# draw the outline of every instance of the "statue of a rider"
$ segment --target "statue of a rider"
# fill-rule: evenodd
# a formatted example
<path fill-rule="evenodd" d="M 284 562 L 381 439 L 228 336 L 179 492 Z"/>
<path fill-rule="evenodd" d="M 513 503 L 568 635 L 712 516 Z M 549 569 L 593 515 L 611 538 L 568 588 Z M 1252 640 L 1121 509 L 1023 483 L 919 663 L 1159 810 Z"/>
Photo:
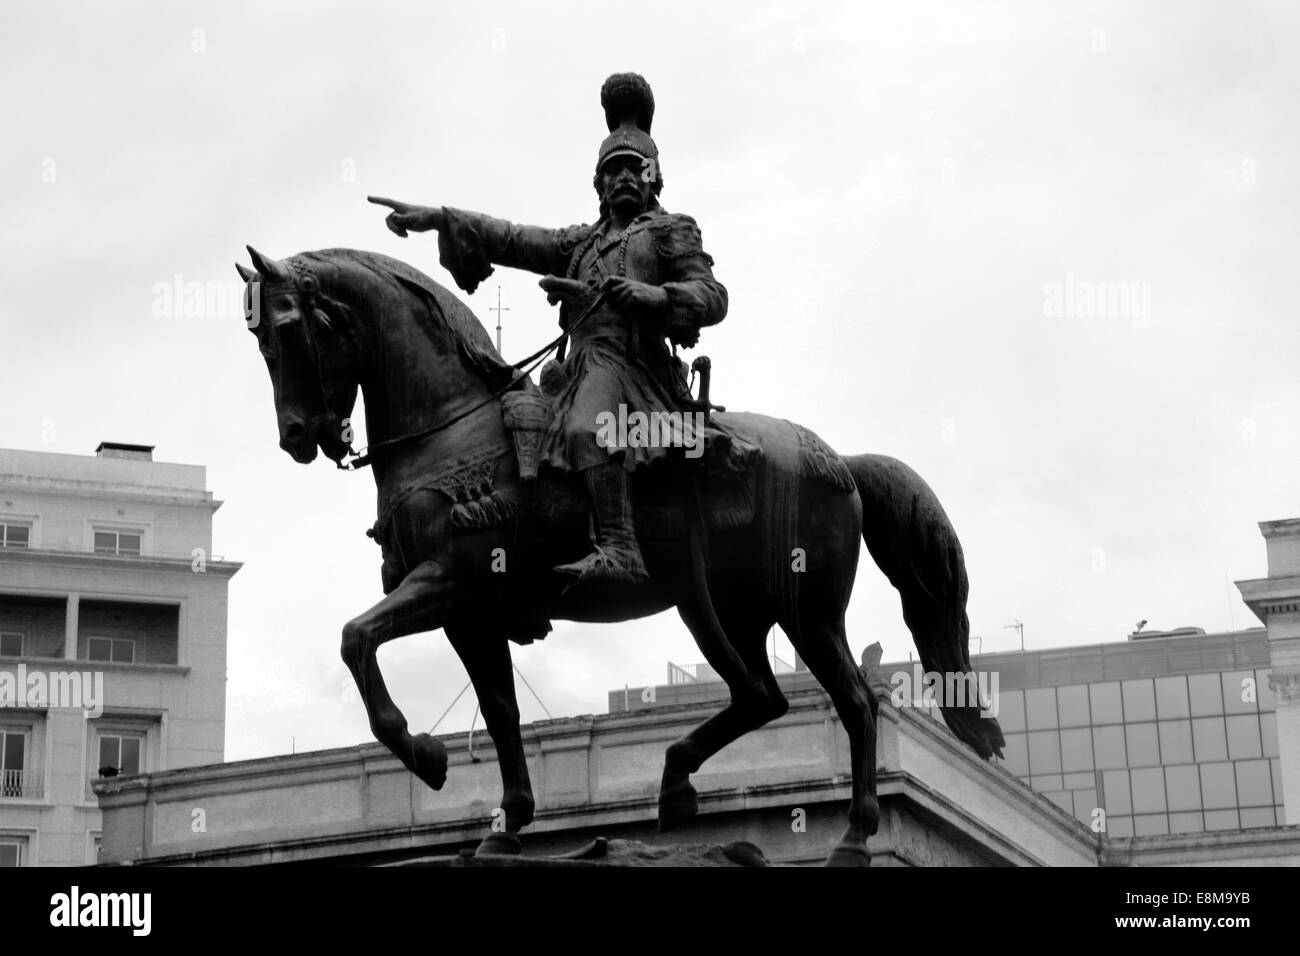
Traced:
<path fill-rule="evenodd" d="M 574 331 L 555 403 L 556 413 L 543 442 L 541 457 L 549 466 L 583 474 L 593 509 L 592 554 L 556 569 L 575 578 L 574 585 L 637 585 L 648 578 L 633 527 L 630 473 L 670 453 L 659 442 L 616 447 L 601 438 L 601 421 L 620 412 L 681 412 L 689 398 L 682 366 L 668 345 L 691 347 L 698 342 L 700 328 L 721 322 L 729 307 L 726 289 L 713 277 L 711 257 L 703 250 L 700 229 L 691 217 L 667 212 L 657 201 L 665 181 L 658 150 L 649 133 L 655 105 L 648 83 L 638 74 L 615 74 L 605 81 L 600 93 L 609 133 L 600 146 L 593 182 L 601 204 L 597 223 L 556 229 L 528 226 L 460 209 L 417 206 L 372 196 L 370 200 L 393 209 L 385 223 L 397 235 L 437 229 L 441 262 L 462 289 L 472 293 L 496 264 L 538 272 L 551 304 L 561 303 L 560 324 L 565 330 L 586 313 Z"/>

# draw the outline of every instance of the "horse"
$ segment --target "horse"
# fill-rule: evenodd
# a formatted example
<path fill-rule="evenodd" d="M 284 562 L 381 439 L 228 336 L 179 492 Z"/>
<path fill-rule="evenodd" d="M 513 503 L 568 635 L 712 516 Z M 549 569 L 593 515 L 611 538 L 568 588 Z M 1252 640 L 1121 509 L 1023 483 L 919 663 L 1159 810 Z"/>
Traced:
<path fill-rule="evenodd" d="M 705 485 L 695 504 L 708 517 L 706 562 L 687 560 L 687 485 L 666 483 L 657 509 L 641 506 L 657 479 L 636 479 L 637 531 L 651 582 L 631 594 L 574 596 L 553 568 L 588 551 L 587 516 L 577 477 L 548 468 L 529 478 L 502 414 L 511 397 L 538 389 L 498 356 L 484 327 L 463 302 L 423 273 L 393 258 L 358 250 L 325 249 L 276 260 L 248 247 L 254 269 L 236 266 L 246 285 L 246 319 L 269 369 L 282 450 L 306 465 L 321 451 L 341 468 L 352 451 L 349 422 L 359 389 L 363 396 L 379 518 L 371 533 L 383 545 L 383 599 L 342 626 L 341 654 L 358 687 L 373 733 L 414 775 L 436 791 L 445 784 L 448 760 L 444 745 L 428 733 L 411 733 L 378 668 L 377 649 L 391 639 L 441 628 L 466 667 L 497 754 L 503 788 L 504 832 L 492 832 L 478 845 L 478 854 L 519 854 L 519 831 L 532 821 L 535 804 L 525 758 L 509 645 L 543 638 L 553 620 L 614 623 L 675 609 L 730 692 L 729 703 L 666 749 L 658 803 L 659 828 L 666 832 L 695 816 L 699 802 L 689 777 L 723 747 L 785 713 L 788 707 L 766 654 L 766 636 L 778 624 L 829 697 L 849 737 L 852 773 L 848 824 L 826 865 L 869 865 L 868 841 L 881 817 L 875 786 L 877 697 L 847 646 L 845 618 L 862 542 L 900 595 L 903 615 L 927 672 L 969 674 L 968 580 L 960 541 L 933 491 L 911 468 L 890 457 L 869 454 L 841 457 L 807 428 L 758 414 L 717 412 L 714 418 L 762 449 L 754 474 L 726 495 Z M 1002 754 L 1003 733 L 977 702 L 943 701 L 942 712 L 949 728 L 983 759 Z M 658 514 L 660 528 L 643 530 L 641 520 Z"/>

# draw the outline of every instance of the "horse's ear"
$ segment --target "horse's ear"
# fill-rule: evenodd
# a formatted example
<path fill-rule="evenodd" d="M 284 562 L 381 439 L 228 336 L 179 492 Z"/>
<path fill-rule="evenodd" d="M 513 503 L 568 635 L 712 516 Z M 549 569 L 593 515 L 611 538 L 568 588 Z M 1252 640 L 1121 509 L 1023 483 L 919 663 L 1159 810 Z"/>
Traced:
<path fill-rule="evenodd" d="M 258 273 L 268 276 L 275 276 L 281 273 L 278 261 L 262 255 L 250 245 L 246 247 L 248 250 L 254 266 Z"/>
<path fill-rule="evenodd" d="M 245 282 L 249 282 L 256 278 L 257 273 L 254 271 L 249 269 L 240 263 L 236 263 L 235 266 L 239 275 Z"/>

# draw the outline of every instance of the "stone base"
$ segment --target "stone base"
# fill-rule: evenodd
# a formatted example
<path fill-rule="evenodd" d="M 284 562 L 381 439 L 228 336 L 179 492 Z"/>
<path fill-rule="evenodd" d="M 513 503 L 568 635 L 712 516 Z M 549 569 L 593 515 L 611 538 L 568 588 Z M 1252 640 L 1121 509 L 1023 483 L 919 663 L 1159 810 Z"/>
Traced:
<path fill-rule="evenodd" d="M 455 856 L 431 856 L 390 864 L 399 867 L 642 867 L 750 867 L 771 865 L 757 846 L 747 842 L 737 842 L 724 845 L 680 845 L 652 846 L 639 841 L 599 837 L 591 843 L 571 853 L 558 856 L 515 856 L 501 855 L 475 856 L 473 850 L 466 850 Z"/>

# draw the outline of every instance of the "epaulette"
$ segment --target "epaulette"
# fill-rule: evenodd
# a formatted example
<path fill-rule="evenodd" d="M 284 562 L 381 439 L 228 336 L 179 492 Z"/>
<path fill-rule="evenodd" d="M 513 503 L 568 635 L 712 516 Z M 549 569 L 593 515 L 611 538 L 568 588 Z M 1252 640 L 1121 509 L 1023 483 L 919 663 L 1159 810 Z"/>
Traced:
<path fill-rule="evenodd" d="M 670 213 L 658 218 L 648 226 L 653 235 L 656 249 L 660 255 L 670 259 L 674 259 L 692 256 L 704 256 L 712 265 L 712 260 L 703 249 L 701 232 L 696 221 L 688 215 Z"/>
<path fill-rule="evenodd" d="M 592 234 L 594 226 L 586 224 L 582 224 L 560 228 L 555 231 L 561 252 L 566 255 L 571 254 L 578 245 Z"/>

